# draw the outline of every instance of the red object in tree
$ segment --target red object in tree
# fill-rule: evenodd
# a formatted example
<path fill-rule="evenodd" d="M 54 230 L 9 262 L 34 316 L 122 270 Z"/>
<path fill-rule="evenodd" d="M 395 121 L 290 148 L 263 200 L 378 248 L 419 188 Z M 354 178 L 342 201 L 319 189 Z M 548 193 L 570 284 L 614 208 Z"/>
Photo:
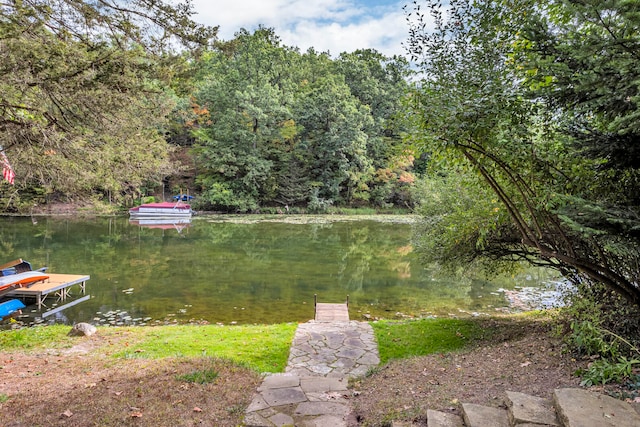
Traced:
<path fill-rule="evenodd" d="M 0 162 L 2 166 L 2 173 L 3 179 L 7 181 L 11 184 L 15 184 L 14 183 L 15 174 L 12 168 L 4 151 L 0 151 Z"/>

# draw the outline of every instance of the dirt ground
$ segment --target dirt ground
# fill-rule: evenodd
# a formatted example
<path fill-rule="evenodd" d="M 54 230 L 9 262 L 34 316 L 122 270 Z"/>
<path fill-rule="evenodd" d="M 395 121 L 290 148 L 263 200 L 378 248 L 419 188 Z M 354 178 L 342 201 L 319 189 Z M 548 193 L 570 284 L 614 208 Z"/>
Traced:
<path fill-rule="evenodd" d="M 479 342 L 470 349 L 458 353 L 438 354 L 391 362 L 378 370 L 375 374 L 354 383 L 355 396 L 352 401 L 358 425 L 367 426 L 389 426 L 391 419 L 411 420 L 420 425 L 426 426 L 426 410 L 432 409 L 459 414 L 459 402 L 475 403 L 502 408 L 505 391 L 516 391 L 550 399 L 554 388 L 579 386 L 580 379 L 574 375 L 575 371 L 587 362 L 573 360 L 570 355 L 564 354 L 562 342 L 552 334 L 547 323 L 528 322 L 499 324 L 489 320 L 485 326 L 494 328 L 498 332 L 487 342 Z"/>
<path fill-rule="evenodd" d="M 150 427 L 169 426 L 235 426 L 239 424 L 255 390 L 262 380 L 256 372 L 222 361 L 205 358 L 148 360 L 142 359 L 116 359 L 106 356 L 96 356 L 90 351 L 93 346 L 118 344 L 103 342 L 99 336 L 77 338 L 82 342 L 65 352 L 50 352 L 43 354 L 29 354 L 0 352 L 0 397 L 5 396 L 0 402 L 0 427 L 57 426 L 146 426 Z M 212 369 L 219 374 L 213 382 L 201 384 L 186 381 L 179 376 Z"/>

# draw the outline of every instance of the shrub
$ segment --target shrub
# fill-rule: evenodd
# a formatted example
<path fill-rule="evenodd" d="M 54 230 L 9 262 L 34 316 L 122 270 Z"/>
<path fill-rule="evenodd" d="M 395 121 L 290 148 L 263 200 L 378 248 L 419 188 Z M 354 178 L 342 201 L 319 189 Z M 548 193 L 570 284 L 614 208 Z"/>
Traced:
<path fill-rule="evenodd" d="M 561 318 L 565 327 L 566 341 L 569 351 L 578 356 L 588 357 L 593 360 L 587 368 L 578 372 L 582 378 L 582 386 L 590 386 L 596 384 L 623 383 L 627 380 L 638 384 L 640 378 L 635 367 L 640 364 L 640 338 L 638 334 L 640 325 L 640 312 L 637 307 L 630 305 L 616 294 L 612 293 L 602 286 L 579 286 L 578 293 L 572 298 L 568 307 L 563 310 Z"/>
<path fill-rule="evenodd" d="M 612 382 L 622 383 L 626 380 L 640 380 L 640 376 L 635 373 L 634 366 L 640 364 L 640 351 L 627 340 L 613 332 L 597 327 L 588 321 L 573 322 L 571 326 L 572 332 L 569 336 L 569 343 L 574 351 L 597 359 L 585 369 L 577 373 L 582 377 L 581 386 L 591 386 L 595 384 L 604 384 Z"/>

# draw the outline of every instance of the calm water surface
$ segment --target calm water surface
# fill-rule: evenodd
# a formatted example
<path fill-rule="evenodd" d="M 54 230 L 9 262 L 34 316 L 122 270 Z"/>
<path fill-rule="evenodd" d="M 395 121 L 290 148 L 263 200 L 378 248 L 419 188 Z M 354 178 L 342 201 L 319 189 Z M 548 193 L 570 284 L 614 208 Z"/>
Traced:
<path fill-rule="evenodd" d="M 420 264 L 411 246 L 412 226 L 408 218 L 396 217 L 356 219 L 328 217 L 267 217 L 195 217 L 186 228 L 152 229 L 129 223 L 129 218 L 65 219 L 46 217 L 0 219 L 0 234 L 3 262 L 17 258 L 29 260 L 35 268 L 47 265 L 50 273 L 90 274 L 87 291 L 91 298 L 46 318 L 57 322 L 144 323 L 199 320 L 226 323 L 266 323 L 310 320 L 313 316 L 314 293 L 320 302 L 343 302 L 349 294 L 351 318 L 357 319 L 366 313 L 373 317 L 394 317 L 398 313 L 415 316 L 467 312 L 491 312 L 508 304 L 499 288 L 511 289 L 517 286 L 537 286 L 545 277 L 520 276 L 487 280 L 476 278 L 448 279 L 435 276 Z"/>

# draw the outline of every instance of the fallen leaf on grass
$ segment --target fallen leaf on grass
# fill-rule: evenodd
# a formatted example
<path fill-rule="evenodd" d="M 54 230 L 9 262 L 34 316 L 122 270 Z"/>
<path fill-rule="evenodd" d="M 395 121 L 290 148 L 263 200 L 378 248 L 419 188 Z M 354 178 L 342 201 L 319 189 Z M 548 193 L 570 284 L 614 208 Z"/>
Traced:
<path fill-rule="evenodd" d="M 530 365 L 531 363 L 530 361 L 526 361 L 526 362 L 520 364 L 520 367 L 526 367 Z"/>
<path fill-rule="evenodd" d="M 194 407 L 193 410 L 195 412 L 202 412 L 202 409 L 198 407 Z"/>
<path fill-rule="evenodd" d="M 69 418 L 74 414 L 69 410 L 67 410 L 63 412 L 62 415 L 68 418 Z"/>
<path fill-rule="evenodd" d="M 131 414 L 130 412 L 130 417 L 133 418 L 141 418 L 143 416 L 142 412 L 132 412 Z"/>

